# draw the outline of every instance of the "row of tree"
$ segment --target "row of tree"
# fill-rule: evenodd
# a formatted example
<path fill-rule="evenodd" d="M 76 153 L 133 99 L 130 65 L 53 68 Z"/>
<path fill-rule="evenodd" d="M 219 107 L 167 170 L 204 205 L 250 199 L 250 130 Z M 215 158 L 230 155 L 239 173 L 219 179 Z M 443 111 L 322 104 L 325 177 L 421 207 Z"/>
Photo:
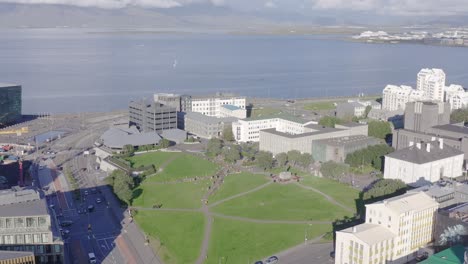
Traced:
<path fill-rule="evenodd" d="M 370 146 L 364 149 L 359 150 L 349 154 L 346 156 L 345 163 L 352 167 L 357 168 L 364 166 L 369 165 L 373 167 L 378 170 L 382 169 L 383 160 L 383 156 L 390 153 L 394 151 L 393 148 L 385 144 L 380 144 L 378 145 Z"/>
<path fill-rule="evenodd" d="M 133 189 L 135 185 L 134 179 L 122 170 L 114 170 L 106 179 L 107 183 L 112 187 L 113 191 L 115 194 L 121 201 L 127 203 L 125 204 L 130 204 L 133 197 Z"/>
<path fill-rule="evenodd" d="M 335 180 L 340 180 L 343 176 L 349 172 L 349 165 L 340 163 L 337 163 L 332 161 L 328 161 L 321 164 L 320 171 L 323 177 Z"/>

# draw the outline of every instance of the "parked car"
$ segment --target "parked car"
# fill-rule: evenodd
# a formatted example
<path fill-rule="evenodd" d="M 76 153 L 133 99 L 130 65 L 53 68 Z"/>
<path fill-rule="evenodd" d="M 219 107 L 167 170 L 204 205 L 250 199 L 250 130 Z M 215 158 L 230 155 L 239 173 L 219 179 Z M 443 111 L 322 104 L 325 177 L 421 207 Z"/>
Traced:
<path fill-rule="evenodd" d="M 418 254 L 415 259 L 417 260 L 415 261 L 422 261 L 428 258 L 428 254 L 429 256 L 428 252 L 423 252 L 419 254 Z"/>
<path fill-rule="evenodd" d="M 264 264 L 263 261 L 257 261 L 253 264 Z"/>
<path fill-rule="evenodd" d="M 94 211 L 94 206 L 93 205 L 89 205 L 88 208 L 88 212 L 90 212 Z"/>
<path fill-rule="evenodd" d="M 73 221 L 69 220 L 64 220 L 66 221 L 62 221 L 60 224 L 60 226 L 64 227 L 71 226 L 73 223 Z"/>
<path fill-rule="evenodd" d="M 97 202 L 98 204 L 102 202 L 103 201 L 99 198 L 97 198 L 96 200 L 96 204 Z"/>
<path fill-rule="evenodd" d="M 97 262 L 96 257 L 94 253 L 88 253 L 89 263 L 92 264 L 98 263 Z"/>
<path fill-rule="evenodd" d="M 274 256 L 272 256 L 268 258 L 265 263 L 267 264 L 271 264 L 279 262 L 278 261 L 278 257 Z"/>

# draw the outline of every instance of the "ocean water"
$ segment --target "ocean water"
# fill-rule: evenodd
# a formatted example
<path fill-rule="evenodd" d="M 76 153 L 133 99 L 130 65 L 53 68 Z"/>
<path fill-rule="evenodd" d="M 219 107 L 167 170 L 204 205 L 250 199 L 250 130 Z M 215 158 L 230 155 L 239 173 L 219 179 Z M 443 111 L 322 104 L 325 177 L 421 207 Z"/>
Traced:
<path fill-rule="evenodd" d="M 145 97 L 150 98 L 153 92 L 170 92 L 194 94 L 205 94 L 217 92 L 233 92 L 241 95 L 260 97 L 290 98 L 336 96 L 380 93 L 386 84 L 400 84 L 415 85 L 417 72 L 424 67 L 439 67 L 446 71 L 448 83 L 457 83 L 468 87 L 468 48 L 427 46 L 414 44 L 391 45 L 387 44 L 369 44 L 344 41 L 337 38 L 320 36 L 245 36 L 216 33 L 118 34 L 104 34 L 82 29 L 12 29 L 0 31 L 0 82 L 17 83 L 23 85 L 23 113 L 51 112 L 106 111 L 126 108 L 129 100 Z"/>

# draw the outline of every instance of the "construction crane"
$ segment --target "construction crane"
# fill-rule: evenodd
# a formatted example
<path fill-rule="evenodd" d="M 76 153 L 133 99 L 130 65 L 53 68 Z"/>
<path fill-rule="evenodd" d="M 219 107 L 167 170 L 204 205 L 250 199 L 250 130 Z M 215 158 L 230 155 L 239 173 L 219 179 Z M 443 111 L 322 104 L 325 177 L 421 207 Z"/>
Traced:
<path fill-rule="evenodd" d="M 0 130 L 0 135 L 9 134 L 17 134 L 19 136 L 22 134 L 28 133 L 29 132 L 29 128 L 27 127 L 22 127 L 18 129 L 2 130 Z"/>

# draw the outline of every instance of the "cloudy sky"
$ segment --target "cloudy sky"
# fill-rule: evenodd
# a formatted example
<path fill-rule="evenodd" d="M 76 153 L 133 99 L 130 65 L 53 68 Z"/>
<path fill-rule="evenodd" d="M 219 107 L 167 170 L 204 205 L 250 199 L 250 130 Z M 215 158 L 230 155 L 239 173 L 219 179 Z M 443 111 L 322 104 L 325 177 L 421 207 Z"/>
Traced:
<path fill-rule="evenodd" d="M 413 15 L 434 16 L 463 15 L 468 15 L 468 0 L 0 0 L 0 2 L 37 3 L 62 4 L 81 6 L 91 6 L 105 8 L 120 8 L 128 6 L 136 6 L 158 8 L 170 8 L 190 5 L 200 3 L 229 7 L 236 10 L 249 11 L 272 11 L 280 13 L 283 12 L 298 12 L 306 15 L 323 11 L 337 11 L 341 12 L 352 11 L 362 11 L 385 15 L 402 15 L 409 16 Z"/>

